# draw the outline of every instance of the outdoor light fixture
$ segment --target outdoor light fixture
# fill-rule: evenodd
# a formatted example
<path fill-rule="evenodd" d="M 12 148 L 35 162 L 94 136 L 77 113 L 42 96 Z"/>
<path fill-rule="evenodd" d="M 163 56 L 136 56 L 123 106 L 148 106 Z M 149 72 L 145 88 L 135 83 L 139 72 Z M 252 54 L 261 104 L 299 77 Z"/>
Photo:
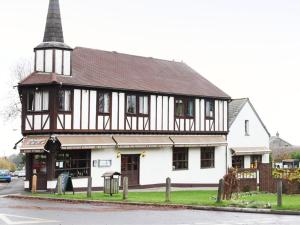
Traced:
<path fill-rule="evenodd" d="M 141 153 L 141 157 L 145 157 L 146 156 L 146 152 L 145 151 Z"/>
<path fill-rule="evenodd" d="M 120 158 L 121 154 L 120 152 L 117 152 L 117 158 Z"/>

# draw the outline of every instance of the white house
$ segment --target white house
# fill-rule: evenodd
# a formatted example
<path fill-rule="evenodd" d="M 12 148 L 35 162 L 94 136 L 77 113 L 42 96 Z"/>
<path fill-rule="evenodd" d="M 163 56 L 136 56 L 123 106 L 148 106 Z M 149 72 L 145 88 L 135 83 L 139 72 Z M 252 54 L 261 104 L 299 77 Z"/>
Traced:
<path fill-rule="evenodd" d="M 241 99 L 233 99 L 229 104 L 229 133 L 227 138 L 229 151 L 228 158 L 228 167 L 245 168 L 251 168 L 256 167 L 258 162 L 267 163 L 269 162 L 269 156 L 270 152 L 269 145 L 269 141 L 270 135 L 266 127 L 260 118 L 258 114 L 248 98 L 243 98 Z"/>
<path fill-rule="evenodd" d="M 64 43 L 59 4 L 59 0 L 50 0 L 49 9 L 43 43 L 34 48 L 35 58 L 35 71 L 20 82 L 18 86 L 22 104 L 22 133 L 24 137 L 21 151 L 26 154 L 26 174 L 25 189 L 29 189 L 33 170 L 37 172 L 39 190 L 50 190 L 55 188 L 58 176 L 65 171 L 73 177 L 74 187 L 78 189 L 87 187 L 87 177 L 92 176 L 94 189 L 103 188 L 102 174 L 109 171 L 116 171 L 129 178 L 129 185 L 141 187 L 160 186 L 165 182 L 166 177 L 170 177 L 174 186 L 215 186 L 220 178 L 226 173 L 227 160 L 228 108 L 229 96 L 184 63 L 80 47 L 72 48 Z"/>

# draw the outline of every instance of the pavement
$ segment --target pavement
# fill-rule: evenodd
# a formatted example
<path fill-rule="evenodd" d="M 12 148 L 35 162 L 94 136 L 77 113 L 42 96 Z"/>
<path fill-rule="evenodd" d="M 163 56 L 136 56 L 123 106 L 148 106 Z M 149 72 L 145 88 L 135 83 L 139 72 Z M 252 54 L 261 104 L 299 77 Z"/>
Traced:
<path fill-rule="evenodd" d="M 6 183 L 0 182 L 0 197 L 5 195 L 14 194 L 20 194 L 24 193 L 24 180 L 23 178 L 19 178 L 13 177 L 12 181 L 10 183 Z"/>
<path fill-rule="evenodd" d="M 214 225 L 274 225 L 299 225 L 299 216 L 255 214 L 224 212 L 206 211 L 164 208 L 136 206 L 105 204 L 101 205 L 85 204 L 70 204 L 70 203 L 29 200 L 25 200 L 5 198 L 0 198 L 0 225 L 15 224 L 27 224 L 54 225 L 58 224 L 71 225 L 135 225 Z"/>

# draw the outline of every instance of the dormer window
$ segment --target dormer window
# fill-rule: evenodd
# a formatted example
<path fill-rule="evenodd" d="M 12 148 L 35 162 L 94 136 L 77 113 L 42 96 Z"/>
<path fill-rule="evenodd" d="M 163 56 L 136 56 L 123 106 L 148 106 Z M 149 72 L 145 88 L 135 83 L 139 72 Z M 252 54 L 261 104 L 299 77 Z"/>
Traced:
<path fill-rule="evenodd" d="M 35 69 L 37 72 L 54 73 L 61 75 L 70 76 L 71 74 L 71 50 L 67 49 L 58 49 L 53 48 L 49 49 L 39 49 L 35 51 Z"/>

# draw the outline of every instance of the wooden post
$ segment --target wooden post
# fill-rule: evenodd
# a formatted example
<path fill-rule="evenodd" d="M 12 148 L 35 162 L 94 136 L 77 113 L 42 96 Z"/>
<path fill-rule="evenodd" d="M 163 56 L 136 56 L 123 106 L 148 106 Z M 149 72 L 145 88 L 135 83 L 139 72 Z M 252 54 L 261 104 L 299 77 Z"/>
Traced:
<path fill-rule="evenodd" d="M 280 207 L 282 206 L 282 180 L 278 180 L 277 183 L 277 206 Z"/>
<path fill-rule="evenodd" d="M 87 195 L 88 198 L 91 198 L 92 194 L 92 177 L 90 176 L 89 175 L 88 180 Z"/>
<path fill-rule="evenodd" d="M 218 188 L 217 203 L 220 203 L 222 198 L 222 194 L 224 191 L 224 179 L 220 179 L 219 182 Z"/>
<path fill-rule="evenodd" d="M 128 177 L 125 176 L 123 179 L 123 200 L 127 200 L 128 198 Z"/>
<path fill-rule="evenodd" d="M 168 176 L 168 178 L 166 178 L 166 187 L 165 200 L 166 202 L 170 202 L 171 200 L 171 180 Z"/>
<path fill-rule="evenodd" d="M 62 185 L 62 177 L 63 176 L 59 175 L 57 181 L 57 192 L 60 196 L 61 195 L 63 194 Z"/>
<path fill-rule="evenodd" d="M 37 189 L 37 176 L 35 173 L 32 177 L 32 193 L 36 193 Z"/>

